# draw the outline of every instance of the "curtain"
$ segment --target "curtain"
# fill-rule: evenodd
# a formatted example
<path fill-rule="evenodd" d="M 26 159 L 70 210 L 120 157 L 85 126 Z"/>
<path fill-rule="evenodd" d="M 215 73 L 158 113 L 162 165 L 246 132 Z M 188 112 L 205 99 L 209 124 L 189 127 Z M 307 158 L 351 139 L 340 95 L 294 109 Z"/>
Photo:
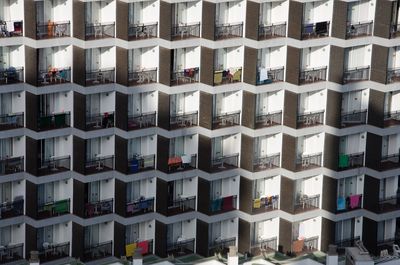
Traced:
<path fill-rule="evenodd" d="M 38 205 L 41 205 L 55 201 L 54 200 L 54 183 L 52 182 L 48 182 L 50 183 L 40 184 L 39 184 L 37 189 L 38 195 L 38 199 L 37 197 L 38 203 Z"/>
<path fill-rule="evenodd" d="M 12 139 L 10 138 L 6 138 L 4 139 L 0 139 L 0 152 L 1 156 L 0 157 L 3 159 L 8 157 L 12 157 Z"/>
<path fill-rule="evenodd" d="M 140 181 L 133 181 L 129 183 L 128 182 L 127 189 L 127 201 L 129 202 L 133 202 L 139 199 L 141 195 L 140 194 Z"/>
<path fill-rule="evenodd" d="M 53 226 L 47 226 L 45 227 L 39 228 L 37 232 L 37 246 L 40 248 L 44 246 L 42 245 L 46 242 L 47 243 L 53 243 L 53 234 L 54 230 Z"/>
<path fill-rule="evenodd" d="M 3 93 L 1 94 L 0 95 L 0 115 L 4 115 L 12 113 L 12 94 L 10 93 Z"/>
<path fill-rule="evenodd" d="M 212 141 L 212 151 L 213 159 L 215 159 L 223 156 L 223 151 L 222 144 L 223 138 L 221 137 L 215 137 Z"/>
<path fill-rule="evenodd" d="M 128 158 L 133 158 L 142 154 L 141 149 L 141 138 L 139 137 L 135 138 L 133 138 L 128 140 Z"/>
<path fill-rule="evenodd" d="M 0 228 L 0 245 L 2 246 L 6 246 L 10 244 L 11 240 L 11 226 L 8 226 Z"/>
<path fill-rule="evenodd" d="M 176 222 L 178 223 L 170 224 L 167 227 L 167 244 L 169 244 L 177 242 L 177 240 L 182 234 L 182 223 L 180 222 Z"/>
<path fill-rule="evenodd" d="M 89 190 L 89 202 L 96 202 L 100 201 L 100 182 L 98 181 L 93 181 L 95 182 L 90 182 L 88 186 Z"/>
<path fill-rule="evenodd" d="M 216 240 L 221 238 L 221 222 L 216 222 L 211 224 L 210 229 L 209 243 L 213 243 Z"/>
<path fill-rule="evenodd" d="M 95 159 L 97 155 L 101 153 L 101 139 L 99 138 L 94 138 L 86 140 L 86 159 L 89 160 Z"/>
<path fill-rule="evenodd" d="M 89 248 L 91 246 L 95 245 L 99 243 L 99 224 L 95 224 L 84 228 L 85 229 L 84 232 L 85 236 L 84 245 L 85 248 Z"/>
<path fill-rule="evenodd" d="M 220 180 L 215 180 L 211 182 L 211 187 L 210 192 L 211 190 L 211 196 L 210 196 L 212 200 L 214 200 L 220 198 L 222 195 L 222 179 L 218 179 Z"/>
<path fill-rule="evenodd" d="M 139 225 L 137 222 L 136 224 L 128 225 L 126 228 L 126 244 L 131 244 L 129 243 L 137 242 L 139 239 Z"/>
<path fill-rule="evenodd" d="M 0 199 L 1 199 L 0 203 L 9 202 L 12 200 L 12 187 L 11 182 L 6 182 L 1 184 L 0 185 Z"/>

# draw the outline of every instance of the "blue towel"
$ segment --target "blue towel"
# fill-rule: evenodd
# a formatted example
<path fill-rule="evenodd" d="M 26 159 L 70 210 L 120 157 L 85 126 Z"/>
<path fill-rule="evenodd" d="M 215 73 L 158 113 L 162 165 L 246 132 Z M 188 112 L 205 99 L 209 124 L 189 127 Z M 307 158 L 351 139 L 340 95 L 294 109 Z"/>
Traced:
<path fill-rule="evenodd" d="M 222 203 L 222 199 L 216 199 L 212 201 L 211 204 L 211 211 L 213 212 L 221 210 Z"/>
<path fill-rule="evenodd" d="M 337 210 L 345 210 L 346 208 L 346 202 L 345 198 L 341 197 L 338 197 L 337 202 Z"/>

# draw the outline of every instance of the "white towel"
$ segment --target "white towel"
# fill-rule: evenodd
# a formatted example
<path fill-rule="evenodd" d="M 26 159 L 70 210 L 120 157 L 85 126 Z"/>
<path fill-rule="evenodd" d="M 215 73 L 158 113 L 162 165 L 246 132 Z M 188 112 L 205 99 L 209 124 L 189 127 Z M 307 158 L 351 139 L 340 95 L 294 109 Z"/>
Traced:
<path fill-rule="evenodd" d="M 6 23 L 6 27 L 8 32 L 14 32 L 14 22 L 8 21 Z"/>
<path fill-rule="evenodd" d="M 260 68 L 260 81 L 264 81 L 268 79 L 268 72 L 266 68 Z"/>

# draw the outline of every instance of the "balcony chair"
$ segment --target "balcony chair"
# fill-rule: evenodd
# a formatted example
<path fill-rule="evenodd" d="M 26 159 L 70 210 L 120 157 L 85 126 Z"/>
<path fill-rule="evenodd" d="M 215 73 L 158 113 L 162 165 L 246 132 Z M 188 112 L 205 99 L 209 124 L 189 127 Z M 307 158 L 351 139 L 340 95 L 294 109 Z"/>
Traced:
<path fill-rule="evenodd" d="M 233 80 L 230 82 L 240 82 L 241 80 L 241 70 L 239 69 L 235 71 L 233 75 L 231 80 Z"/>
<path fill-rule="evenodd" d="M 214 85 L 218 85 L 222 84 L 223 78 L 223 72 L 221 71 L 217 71 L 219 72 L 215 72 L 214 75 Z"/>

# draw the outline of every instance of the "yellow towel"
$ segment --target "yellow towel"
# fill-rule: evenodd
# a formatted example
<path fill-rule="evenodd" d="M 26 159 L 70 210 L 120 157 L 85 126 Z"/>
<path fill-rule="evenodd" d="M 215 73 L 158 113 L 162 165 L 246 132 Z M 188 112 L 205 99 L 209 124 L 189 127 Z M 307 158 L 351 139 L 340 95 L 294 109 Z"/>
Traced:
<path fill-rule="evenodd" d="M 135 252 L 135 251 L 137 247 L 137 243 L 132 243 L 125 246 L 126 253 L 126 257 L 132 257 Z"/>
<path fill-rule="evenodd" d="M 254 209 L 259 208 L 261 207 L 261 200 L 259 199 L 254 199 L 253 204 L 253 208 L 256 208 Z"/>

